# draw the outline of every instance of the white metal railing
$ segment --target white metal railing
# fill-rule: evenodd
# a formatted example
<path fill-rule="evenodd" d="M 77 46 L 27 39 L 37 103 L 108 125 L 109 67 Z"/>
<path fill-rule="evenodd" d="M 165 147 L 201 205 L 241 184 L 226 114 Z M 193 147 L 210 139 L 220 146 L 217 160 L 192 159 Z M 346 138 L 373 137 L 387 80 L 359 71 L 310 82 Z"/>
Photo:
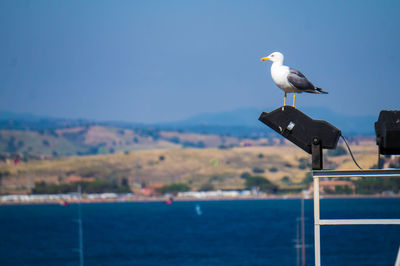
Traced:
<path fill-rule="evenodd" d="M 320 219 L 320 204 L 319 185 L 319 181 L 321 177 L 325 178 L 362 177 L 400 177 L 400 169 L 389 169 L 385 170 L 358 170 L 336 171 L 331 170 L 313 171 L 314 189 L 314 237 L 315 259 L 315 266 L 321 266 L 320 245 L 320 225 L 381 225 L 396 224 L 400 225 L 400 219 Z"/>

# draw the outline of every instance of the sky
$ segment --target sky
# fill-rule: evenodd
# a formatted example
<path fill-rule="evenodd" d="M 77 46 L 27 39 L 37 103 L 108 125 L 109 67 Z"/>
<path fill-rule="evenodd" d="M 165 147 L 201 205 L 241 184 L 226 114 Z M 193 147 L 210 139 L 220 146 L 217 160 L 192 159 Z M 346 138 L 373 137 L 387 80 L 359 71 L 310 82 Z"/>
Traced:
<path fill-rule="evenodd" d="M 381 109 L 389 110 L 400 109 L 400 15 L 400 1 L 221 1 L 164 1 L 160 0 L 136 1 L 87 1 L 61 0 L 35 1 L 1 0 L 0 5 L 0 110 L 58 117 L 124 121 L 148 123 L 176 121 L 201 113 L 218 112 L 253 107 L 268 111 L 283 105 L 283 93 L 273 82 L 270 76 L 270 61 L 261 62 L 260 58 L 278 50 L 285 55 L 285 64 L 301 71 L 317 86 L 329 91 L 329 95 L 301 94 L 296 97 L 296 107 L 326 107 L 341 114 L 362 115 L 377 115 Z"/>

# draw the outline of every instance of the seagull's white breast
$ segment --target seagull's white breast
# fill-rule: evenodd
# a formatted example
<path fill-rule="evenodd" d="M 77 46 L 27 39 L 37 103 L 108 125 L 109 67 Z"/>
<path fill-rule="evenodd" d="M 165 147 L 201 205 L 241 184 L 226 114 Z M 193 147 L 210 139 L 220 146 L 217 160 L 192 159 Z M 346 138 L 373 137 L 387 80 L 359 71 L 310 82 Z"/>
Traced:
<path fill-rule="evenodd" d="M 276 85 L 280 88 L 286 92 L 294 92 L 298 91 L 289 83 L 287 77 L 289 73 L 289 67 L 282 65 L 278 65 L 274 63 L 273 63 L 271 67 L 271 76 Z"/>

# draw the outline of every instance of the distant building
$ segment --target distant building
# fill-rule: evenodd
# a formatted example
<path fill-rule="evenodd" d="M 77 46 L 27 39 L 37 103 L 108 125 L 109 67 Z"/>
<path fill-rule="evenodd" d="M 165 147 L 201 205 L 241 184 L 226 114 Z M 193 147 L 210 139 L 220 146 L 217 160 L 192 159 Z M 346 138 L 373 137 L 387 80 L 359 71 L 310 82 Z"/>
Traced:
<path fill-rule="evenodd" d="M 159 194 L 157 190 L 163 187 L 165 185 L 161 184 L 152 184 L 154 185 L 150 185 L 143 188 L 135 188 L 134 187 L 133 192 L 138 195 L 150 196 L 157 195 Z"/>
<path fill-rule="evenodd" d="M 327 190 L 335 191 L 336 187 L 349 187 L 352 191 L 353 195 L 355 192 L 355 185 L 353 182 L 344 180 L 321 180 L 319 183 L 319 192 L 321 193 Z M 310 183 L 309 187 L 309 191 L 313 193 L 314 189 L 313 183 Z"/>
<path fill-rule="evenodd" d="M 92 182 L 96 180 L 92 177 L 88 177 L 74 176 L 69 176 L 67 180 L 67 181 L 69 184 L 77 182 Z"/>
<path fill-rule="evenodd" d="M 253 140 L 249 140 L 247 139 L 244 141 L 240 142 L 240 146 L 243 147 L 247 147 L 256 146 L 257 144 L 257 142 Z"/>
<path fill-rule="evenodd" d="M 248 190 L 241 191 L 233 190 L 227 191 L 218 190 L 214 191 L 194 191 L 180 192 L 176 195 L 180 198 L 200 198 L 198 199 L 205 198 L 230 198 L 247 197 L 251 196 L 251 192 Z"/>

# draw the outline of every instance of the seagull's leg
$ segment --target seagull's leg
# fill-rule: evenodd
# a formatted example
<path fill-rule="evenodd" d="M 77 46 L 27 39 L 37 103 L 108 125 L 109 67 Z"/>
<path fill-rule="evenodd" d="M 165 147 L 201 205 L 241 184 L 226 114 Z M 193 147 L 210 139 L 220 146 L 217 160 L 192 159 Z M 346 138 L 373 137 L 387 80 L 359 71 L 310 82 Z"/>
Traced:
<path fill-rule="evenodd" d="M 285 92 L 284 97 L 284 106 L 286 106 L 287 92 Z"/>
<path fill-rule="evenodd" d="M 295 107 L 295 103 L 296 93 L 294 93 L 293 98 L 293 107 Z"/>

